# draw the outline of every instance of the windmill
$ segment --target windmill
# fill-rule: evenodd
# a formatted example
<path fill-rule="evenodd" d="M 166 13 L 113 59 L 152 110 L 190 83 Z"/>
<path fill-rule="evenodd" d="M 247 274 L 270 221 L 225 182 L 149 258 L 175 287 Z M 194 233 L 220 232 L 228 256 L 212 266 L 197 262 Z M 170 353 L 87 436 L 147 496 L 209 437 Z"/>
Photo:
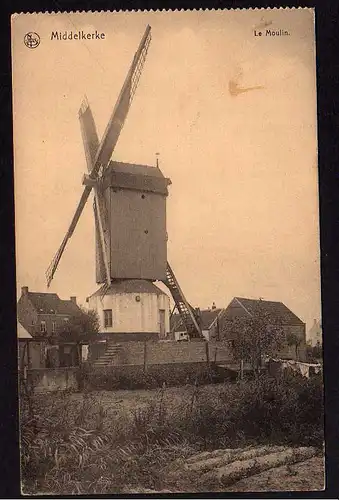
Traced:
<path fill-rule="evenodd" d="M 151 40 L 151 27 L 148 25 L 138 47 L 101 141 L 98 137 L 92 112 L 86 97 L 82 103 L 79 112 L 79 117 L 88 173 L 83 176 L 83 192 L 68 230 L 59 248 L 46 272 L 47 286 L 50 285 L 68 241 L 73 234 L 92 189 L 94 194 L 94 210 L 96 241 L 96 282 L 102 286 L 96 295 L 104 296 L 114 289 L 118 293 L 125 289 L 127 284 L 140 291 L 142 282 L 148 287 L 156 280 L 161 281 L 167 286 L 171 293 L 183 323 L 190 337 L 202 338 L 202 333 L 193 309 L 187 301 L 167 260 L 166 205 L 167 187 L 171 182 L 161 174 L 157 160 L 157 168 L 113 161 L 111 159 L 137 88 L 144 65 Z"/>

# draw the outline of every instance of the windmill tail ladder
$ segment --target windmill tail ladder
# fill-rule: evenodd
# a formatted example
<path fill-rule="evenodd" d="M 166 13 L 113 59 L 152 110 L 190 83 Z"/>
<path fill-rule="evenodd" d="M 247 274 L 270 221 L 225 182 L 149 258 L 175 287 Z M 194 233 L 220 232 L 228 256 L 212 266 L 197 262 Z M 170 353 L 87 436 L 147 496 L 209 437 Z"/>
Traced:
<path fill-rule="evenodd" d="M 193 309 L 187 301 L 183 293 L 177 280 L 171 267 L 167 261 L 166 274 L 166 279 L 163 283 L 167 286 L 171 293 L 179 313 L 188 333 L 189 337 L 196 338 L 203 338 L 203 334 L 195 316 Z"/>

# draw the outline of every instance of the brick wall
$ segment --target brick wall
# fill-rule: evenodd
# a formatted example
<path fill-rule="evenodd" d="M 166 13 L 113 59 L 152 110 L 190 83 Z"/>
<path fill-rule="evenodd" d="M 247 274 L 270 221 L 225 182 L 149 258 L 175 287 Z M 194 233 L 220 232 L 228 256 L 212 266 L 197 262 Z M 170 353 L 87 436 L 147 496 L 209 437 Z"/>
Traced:
<path fill-rule="evenodd" d="M 214 342 L 210 342 L 208 343 L 209 347 L 209 354 L 210 362 L 222 363 L 223 362 L 233 362 L 234 360 L 231 349 L 229 347 L 227 342 L 220 341 L 216 341 Z"/>
<path fill-rule="evenodd" d="M 225 362 L 232 361 L 232 355 L 230 350 L 224 342 L 213 342 L 208 343 L 204 341 L 190 342 L 178 342 L 174 341 L 166 342 L 124 342 L 120 344 L 119 351 L 114 358 L 114 365 L 148 365 L 194 363 L 206 363 L 207 359 L 207 348 L 210 362 Z"/>
<path fill-rule="evenodd" d="M 206 362 L 206 342 L 165 342 L 163 343 L 156 343 L 147 345 L 147 364 L 156 364 L 179 363 L 187 363 Z"/>
<path fill-rule="evenodd" d="M 126 341 L 128 342 L 114 343 L 114 345 L 119 345 L 119 350 L 114 357 L 113 362 L 114 366 L 145 366 L 170 364 L 201 363 L 207 363 L 207 353 L 206 349 L 208 348 L 208 358 L 210 363 L 225 364 L 234 364 L 234 360 L 231 349 L 226 341 L 215 341 L 207 342 L 203 341 L 189 342 L 180 342 L 174 341 L 166 342 L 142 341 L 138 342 L 134 341 Z M 285 346 L 276 356 L 295 359 L 296 353 L 294 346 Z M 103 354 L 106 348 L 105 344 L 101 342 L 99 352 L 93 353 L 97 350 L 95 344 L 92 348 L 93 354 L 91 358 L 93 361 Z M 304 359 L 304 342 L 298 347 L 298 357 L 302 362 Z M 300 327 L 299 335 L 302 340 L 302 327 Z"/>
<path fill-rule="evenodd" d="M 37 313 L 30 300 L 29 300 L 27 295 L 21 295 L 18 301 L 17 308 L 17 315 L 20 322 L 31 335 L 34 335 L 36 332 L 36 327 L 38 319 Z"/>

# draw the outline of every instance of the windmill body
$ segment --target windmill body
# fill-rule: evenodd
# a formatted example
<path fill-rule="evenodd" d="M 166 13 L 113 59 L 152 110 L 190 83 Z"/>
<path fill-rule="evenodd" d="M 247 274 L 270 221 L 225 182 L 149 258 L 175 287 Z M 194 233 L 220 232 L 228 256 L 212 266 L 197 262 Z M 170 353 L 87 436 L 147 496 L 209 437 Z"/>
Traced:
<path fill-rule="evenodd" d="M 94 214 L 96 238 L 96 282 L 102 286 L 88 299 L 89 306 L 98 312 L 103 332 L 122 336 L 126 339 L 139 339 L 154 336 L 161 338 L 165 337 L 169 330 L 169 296 L 152 283 L 159 280 L 166 284 L 172 295 L 185 327 L 191 337 L 204 338 L 195 316 L 193 308 L 188 304 L 167 260 L 166 201 L 170 180 L 163 175 L 158 165 L 154 167 L 150 166 L 111 161 L 112 156 L 130 107 L 142 72 L 151 38 L 151 27 L 147 26 L 136 53 L 101 141 L 99 141 L 93 114 L 86 98 L 78 111 L 88 173 L 83 178 L 83 192 L 68 230 L 59 248 L 46 273 L 48 287 L 52 280 L 68 241 L 75 229 L 84 207 L 92 190 L 94 195 Z"/>
<path fill-rule="evenodd" d="M 166 277 L 167 253 L 166 210 L 166 199 L 168 192 L 169 179 L 165 178 L 159 168 L 112 161 L 105 172 L 102 181 L 102 189 L 108 216 L 107 225 L 108 234 L 107 249 L 111 279 L 139 279 L 164 281 Z M 104 260 L 100 240 L 99 228 L 97 223 L 96 232 L 96 283 L 106 283 Z"/>

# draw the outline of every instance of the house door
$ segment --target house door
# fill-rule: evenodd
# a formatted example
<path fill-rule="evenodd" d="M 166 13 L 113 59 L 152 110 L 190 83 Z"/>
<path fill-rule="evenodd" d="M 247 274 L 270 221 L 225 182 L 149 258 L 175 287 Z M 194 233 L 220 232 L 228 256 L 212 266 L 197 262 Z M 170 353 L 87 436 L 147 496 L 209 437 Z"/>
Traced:
<path fill-rule="evenodd" d="M 166 333 L 165 316 L 165 310 L 161 309 L 159 311 L 160 333 L 159 336 L 161 338 L 159 339 L 164 339 L 166 337 Z"/>

